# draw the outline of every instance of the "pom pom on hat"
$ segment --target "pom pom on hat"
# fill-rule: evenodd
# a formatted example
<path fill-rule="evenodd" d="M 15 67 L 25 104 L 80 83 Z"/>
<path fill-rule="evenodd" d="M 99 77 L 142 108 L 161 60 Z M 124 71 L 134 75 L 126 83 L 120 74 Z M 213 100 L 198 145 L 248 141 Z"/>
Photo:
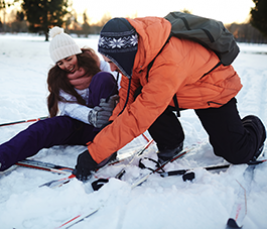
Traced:
<path fill-rule="evenodd" d="M 57 35 L 62 34 L 60 33 L 64 33 L 64 29 L 57 26 L 53 27 L 51 30 L 50 28 L 49 35 L 52 39 L 53 38 Z"/>
<path fill-rule="evenodd" d="M 64 29 L 57 26 L 56 26 L 51 29 L 50 28 L 49 34 L 52 39 L 50 43 L 49 49 L 51 58 L 55 63 L 69 56 L 70 56 L 82 53 L 81 49 L 79 47 L 72 38 L 68 34 L 64 33 Z"/>

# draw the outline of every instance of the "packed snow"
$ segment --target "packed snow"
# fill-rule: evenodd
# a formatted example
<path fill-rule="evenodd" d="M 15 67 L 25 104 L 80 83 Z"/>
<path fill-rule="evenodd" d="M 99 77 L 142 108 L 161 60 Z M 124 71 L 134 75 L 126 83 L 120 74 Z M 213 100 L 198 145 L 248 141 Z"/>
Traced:
<path fill-rule="evenodd" d="M 248 165 L 235 165 L 224 171 L 213 173 L 203 170 L 201 166 L 213 165 L 227 163 L 223 159 L 215 156 L 209 143 L 208 138 L 193 110 L 182 111 L 180 119 L 186 135 L 184 146 L 189 147 L 194 146 L 193 150 L 186 156 L 166 166 L 166 171 L 185 168 L 195 168 L 195 180 L 184 182 L 181 176 L 175 176 L 163 178 L 156 174 L 150 176 L 146 182 L 132 189 L 130 183 L 134 181 L 142 171 L 137 167 L 138 159 L 126 168 L 126 172 L 121 181 L 113 178 L 98 191 L 93 191 L 89 182 L 83 183 L 75 179 L 59 188 L 39 187 L 43 183 L 67 176 L 49 172 L 13 166 L 7 173 L 0 173 L 0 229 L 49 229 L 58 227 L 68 220 L 80 214 L 85 214 L 98 209 L 96 213 L 70 228 L 74 228 L 143 229 L 151 228 L 158 229 L 173 228 L 194 229 L 198 228 L 213 229 L 224 229 L 231 212 L 241 186 L 245 180 L 242 174 Z M 0 34 L 0 124 L 43 117 L 47 116 L 46 98 L 48 94 L 46 80 L 48 71 L 53 65 L 48 49 L 49 43 L 44 41 L 44 37 L 25 34 Z M 251 114 L 259 116 L 267 127 L 267 98 L 266 94 L 267 84 L 267 45 L 247 44 L 239 44 L 241 52 L 233 64 L 241 79 L 244 86 L 237 97 L 239 110 L 241 117 Z M 250 193 L 247 193 L 247 215 L 244 221 L 244 229 L 267 229 L 267 162 L 256 167 Z M 32 159 L 75 167 L 77 155 L 87 148 L 83 146 L 58 146 L 48 149 L 44 149 L 39 152 Z M 33 123 L 32 122 L 0 127 L 0 143 L 7 141 L 20 131 Z M 147 142 L 142 135 L 119 151 L 119 155 L 123 156 L 141 149 Z M 91 36 L 87 38 L 74 38 L 81 47 L 88 46 L 97 50 L 98 36 Z M 112 177 L 124 167 L 121 163 L 100 171 L 98 177 Z M 156 159 L 156 146 L 152 144 L 142 155 Z M 145 135 L 150 138 L 146 131 Z"/>

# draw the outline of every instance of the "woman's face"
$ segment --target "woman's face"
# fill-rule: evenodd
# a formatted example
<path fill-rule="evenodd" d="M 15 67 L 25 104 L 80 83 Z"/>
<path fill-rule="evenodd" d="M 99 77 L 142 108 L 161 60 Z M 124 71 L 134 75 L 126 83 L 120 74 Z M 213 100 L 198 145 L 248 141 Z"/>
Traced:
<path fill-rule="evenodd" d="M 79 69 L 78 64 L 77 56 L 76 55 L 72 55 L 72 56 L 67 57 L 61 60 L 60 60 L 56 63 L 58 67 L 65 71 L 70 73 L 74 73 L 75 71 Z"/>

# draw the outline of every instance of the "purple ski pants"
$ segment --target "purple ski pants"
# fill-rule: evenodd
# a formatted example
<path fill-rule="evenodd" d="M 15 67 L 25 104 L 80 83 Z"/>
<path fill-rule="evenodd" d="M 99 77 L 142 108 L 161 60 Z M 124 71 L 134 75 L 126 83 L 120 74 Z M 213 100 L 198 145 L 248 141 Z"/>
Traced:
<path fill-rule="evenodd" d="M 92 126 L 71 118 L 67 116 L 58 116 L 56 117 L 50 118 L 43 120 L 37 122 L 31 125 L 26 129 L 17 134 L 17 135 L 7 142 L 6 142 L 0 146 L 0 157 L 1 164 L 0 172 L 8 168 L 17 162 L 33 155 L 43 148 L 49 148 L 56 145 L 86 145 L 87 142 L 91 141 L 98 132 L 98 130 Z"/>

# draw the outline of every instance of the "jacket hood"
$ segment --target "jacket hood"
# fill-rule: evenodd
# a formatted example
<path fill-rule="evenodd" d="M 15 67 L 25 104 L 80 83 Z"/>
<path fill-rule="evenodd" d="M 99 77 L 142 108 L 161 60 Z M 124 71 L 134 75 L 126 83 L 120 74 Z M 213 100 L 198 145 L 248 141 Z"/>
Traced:
<path fill-rule="evenodd" d="M 134 64 L 134 69 L 138 71 L 142 70 L 147 67 L 147 66 L 157 55 L 166 42 L 170 34 L 171 30 L 171 23 L 164 18 L 154 17 L 145 17 L 143 18 L 127 19 L 132 26 L 133 26 L 136 31 L 138 35 L 138 48 Z"/>

